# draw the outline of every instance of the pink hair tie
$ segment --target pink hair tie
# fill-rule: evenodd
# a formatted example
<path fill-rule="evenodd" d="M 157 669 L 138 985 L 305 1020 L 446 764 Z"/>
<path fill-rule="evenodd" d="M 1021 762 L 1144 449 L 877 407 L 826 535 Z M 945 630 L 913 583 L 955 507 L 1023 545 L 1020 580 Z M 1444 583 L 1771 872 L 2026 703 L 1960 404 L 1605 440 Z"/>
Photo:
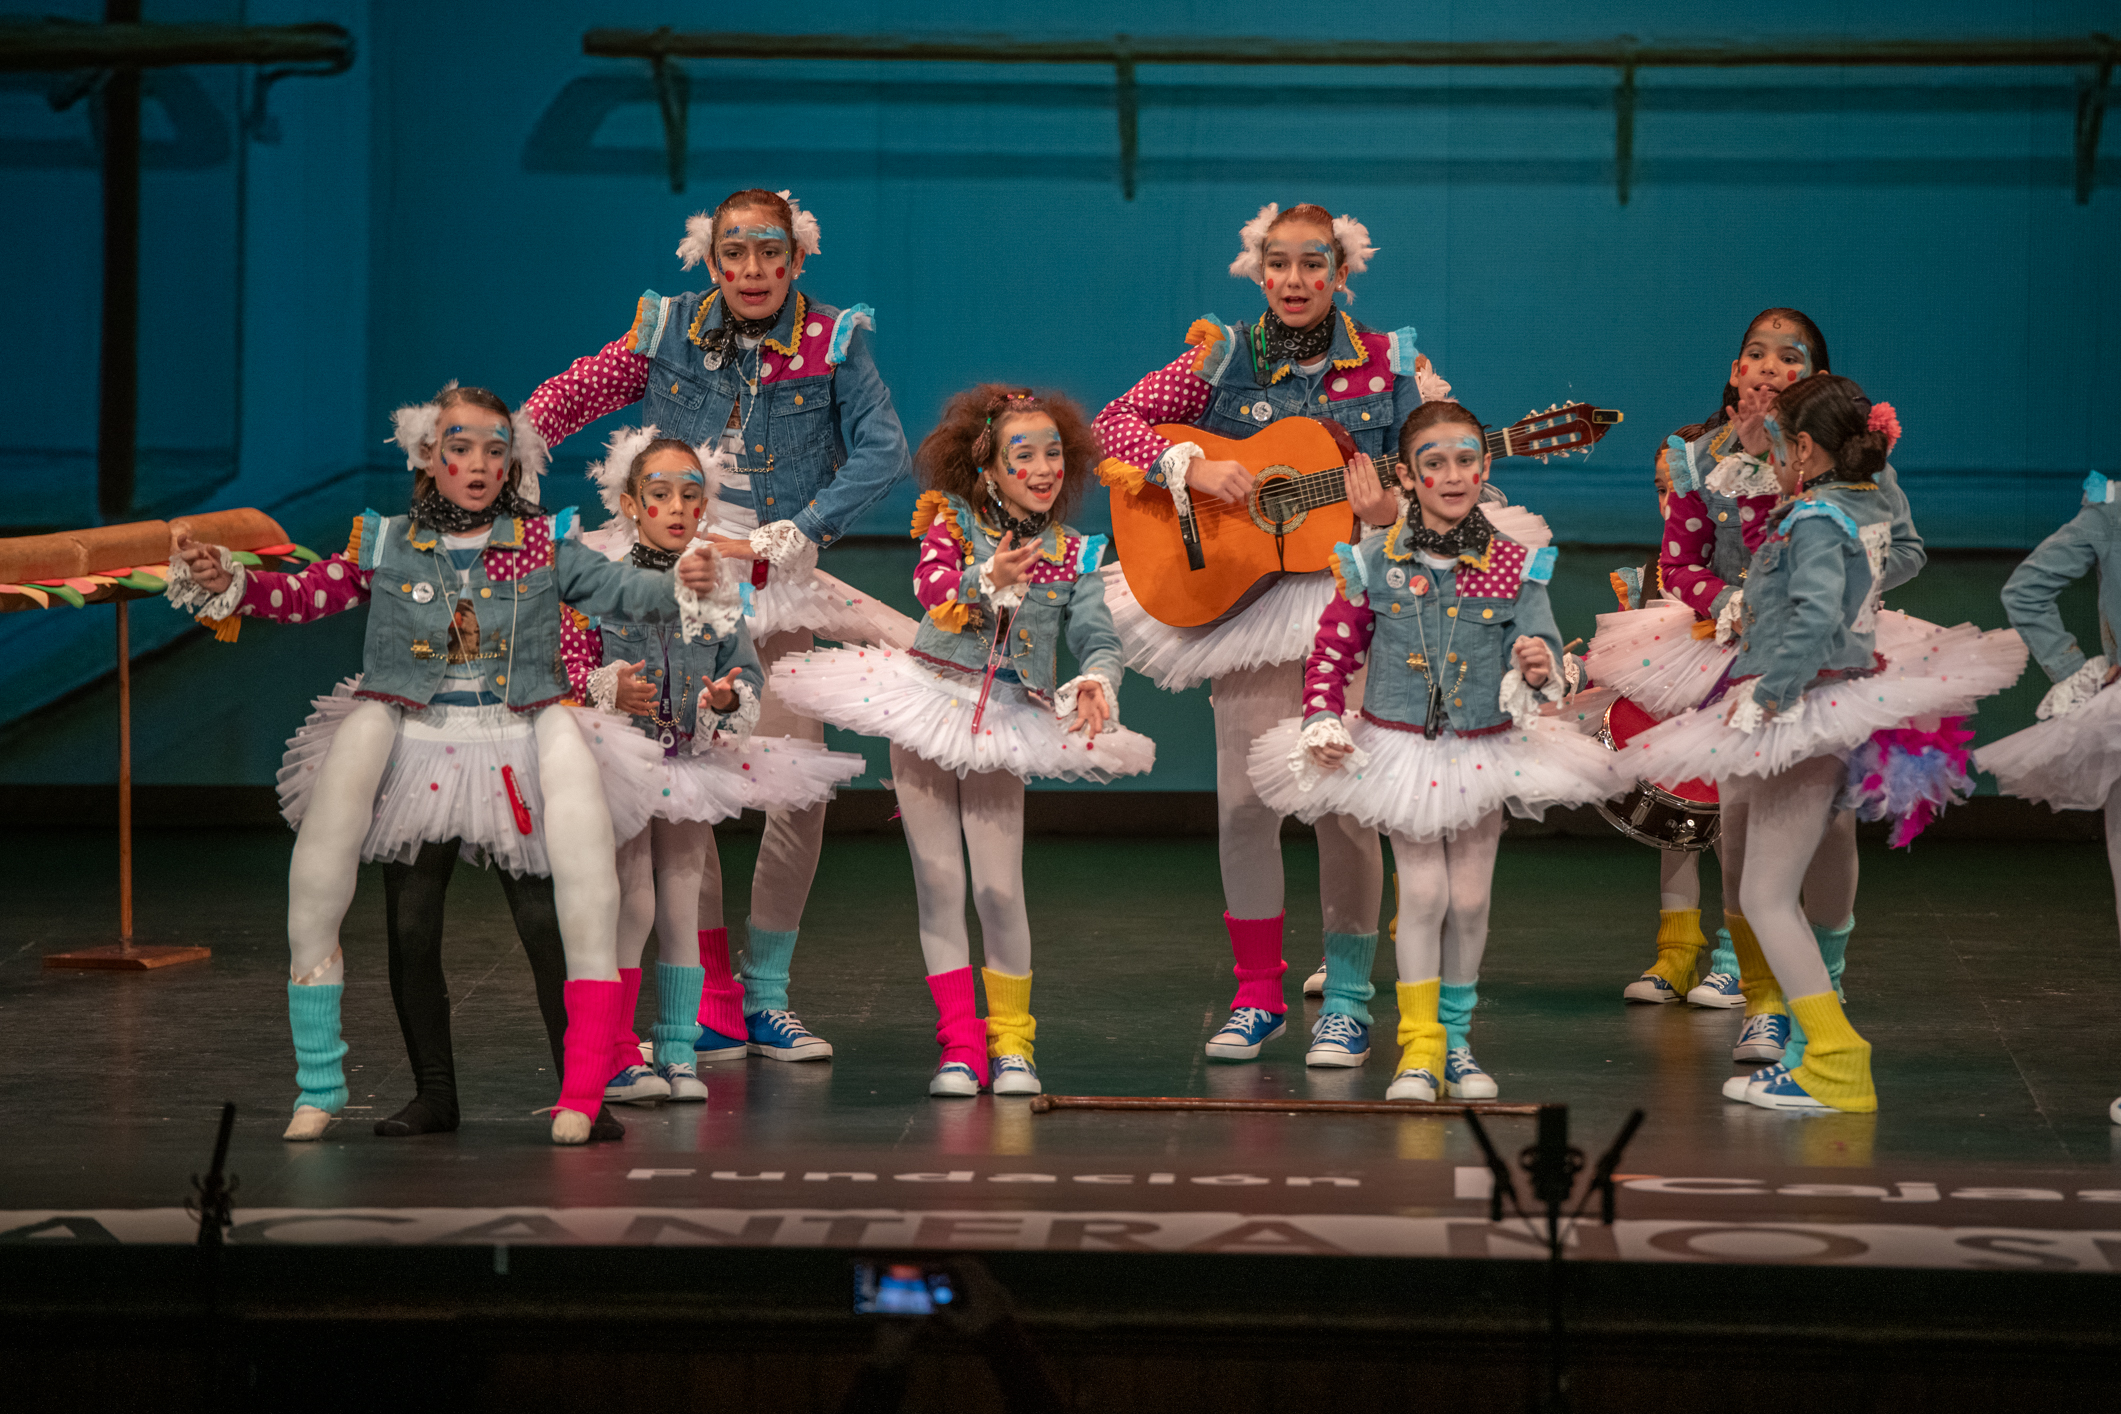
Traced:
<path fill-rule="evenodd" d="M 1879 402 L 1873 404 L 1867 419 L 1868 430 L 1885 433 L 1889 454 L 1903 433 L 1895 410 L 1889 403 Z"/>

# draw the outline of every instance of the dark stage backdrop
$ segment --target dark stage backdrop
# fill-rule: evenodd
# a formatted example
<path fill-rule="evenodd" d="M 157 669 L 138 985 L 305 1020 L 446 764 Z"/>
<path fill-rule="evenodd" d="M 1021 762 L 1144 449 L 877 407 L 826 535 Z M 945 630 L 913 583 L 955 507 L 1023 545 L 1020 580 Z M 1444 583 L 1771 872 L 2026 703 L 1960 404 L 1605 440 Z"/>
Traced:
<path fill-rule="evenodd" d="M 1793 303 L 1820 319 L 1840 370 L 1898 406 L 1908 434 L 1897 457 L 1924 533 L 1940 551 L 2023 550 L 2071 514 L 2086 467 L 2112 465 L 2097 433 L 2121 375 L 2121 151 L 2100 161 L 2092 202 L 2075 202 L 2072 151 L 2078 76 L 2061 70 L 1657 70 L 1640 74 L 1629 201 L 1616 195 L 1614 78 L 1604 69 L 1143 68 L 1136 196 L 1123 196 L 1113 74 L 1093 67 L 691 62 L 685 191 L 672 193 L 647 64 L 583 57 L 589 25 L 863 33 L 1007 31 L 1017 37 L 1147 34 L 1308 40 L 2051 36 L 2111 28 L 2111 7 L 2094 3 L 1794 3 L 1768 15 L 1666 3 L 1460 3 L 1296 12 L 1271 4 L 814 4 L 797 13 L 661 0 L 581 5 L 149 0 L 148 19 L 344 23 L 360 46 L 351 74 L 278 84 L 260 122 L 246 122 L 249 80 L 212 70 L 162 70 L 148 82 L 142 330 L 142 514 L 237 504 L 269 506 L 308 544 L 335 549 L 363 503 L 398 509 L 404 480 L 385 443 L 388 409 L 458 377 L 520 399 L 541 378 L 624 331 L 639 292 L 690 287 L 673 254 L 685 217 L 737 186 L 791 187 L 824 227 L 801 288 L 826 302 L 877 307 L 876 356 L 915 439 L 950 392 L 980 377 L 1059 386 L 1095 406 L 1176 353 L 1192 318 L 1255 314 L 1257 294 L 1225 273 L 1238 227 L 1265 200 L 1314 201 L 1365 219 L 1381 249 L 1352 309 L 1383 329 L 1407 325 L 1469 404 L 1493 422 L 1571 395 L 1625 409 L 1629 419 L 1588 461 L 1504 467 L 1502 485 L 1551 519 L 1565 548 L 1559 596 L 1568 633 L 1588 634 L 1606 571 L 1656 535 L 1646 467 L 1663 434 L 1713 408 L 1744 320 L 1762 305 Z M 99 262 L 95 134 L 83 106 L 52 112 L 47 78 L 0 76 L 0 387 L 0 519 L 11 533 L 91 522 Z M 141 681 L 142 780 L 265 783 L 306 697 L 358 666 L 357 630 L 248 628 L 237 649 L 190 641 Z M 9 615 L 0 636 L 0 781 L 96 781 L 113 775 L 101 698 L 78 695 L 110 670 L 110 610 Z M 1212 786 L 1203 693 L 1172 700 L 1134 679 L 1122 711 L 1159 738 L 1162 763 L 1140 788 Z M 2009 555 L 1936 563 L 1899 603 L 1997 625 Z M 563 445 L 547 501 L 592 500 L 578 474 L 616 418 Z M 859 560 L 867 586 L 897 597 L 910 556 L 877 545 Z M 134 612 L 136 649 L 169 646 L 188 624 L 152 603 Z M 2028 721 L 2037 683 L 1983 715 L 1984 738 Z M 903 533 L 911 489 L 878 510 L 865 532 Z M 40 0 L 37 11 L 97 19 L 101 4 Z"/>

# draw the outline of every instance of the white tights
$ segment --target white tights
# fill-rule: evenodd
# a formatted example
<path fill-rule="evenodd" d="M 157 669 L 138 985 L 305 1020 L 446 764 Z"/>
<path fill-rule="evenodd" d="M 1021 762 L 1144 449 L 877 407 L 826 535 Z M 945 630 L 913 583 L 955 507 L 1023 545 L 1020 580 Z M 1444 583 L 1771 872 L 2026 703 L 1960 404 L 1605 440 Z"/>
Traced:
<path fill-rule="evenodd" d="M 758 928 L 770 932 L 798 931 L 819 863 L 827 806 L 822 802 L 803 811 L 767 811 L 753 877 L 749 917 Z M 753 734 L 766 737 L 782 736 L 823 743 L 823 723 L 794 713 L 780 700 L 769 679 L 761 701 L 761 714 Z M 810 650 L 815 640 L 809 629 L 774 634 L 756 643 L 759 658 L 768 668 L 786 654 Z M 719 919 L 719 899 L 713 915 Z"/>
<path fill-rule="evenodd" d="M 1809 923 L 1828 929 L 1840 928 L 1853 915 L 1859 876 L 1855 814 L 1850 811 L 1836 809 L 1804 876 L 1801 893 L 1804 912 Z M 1702 901 L 1697 852 L 1660 850 L 1660 909 L 1666 911 L 1699 909 Z M 1726 868 L 1725 885 L 1726 908 L 1739 899 L 1726 855 L 1731 811 L 1723 810 L 1724 832 L 1714 847 Z"/>
<path fill-rule="evenodd" d="M 676 966 L 699 966 L 699 929 L 722 927 L 722 876 L 712 825 L 706 822 L 674 821 L 657 818 L 619 849 L 617 863 L 622 898 L 616 934 L 620 969 L 640 967 L 651 925 L 657 937 L 659 961 Z"/>
<path fill-rule="evenodd" d="M 1786 997 L 1804 997 L 1831 990 L 1831 982 L 1799 895 L 1829 829 L 1845 769 L 1838 758 L 1828 755 L 1808 759 L 1771 778 L 1731 777 L 1721 783 L 1726 899 L 1736 899 Z"/>
<path fill-rule="evenodd" d="M 893 743 L 890 752 L 892 777 L 914 869 L 919 915 L 920 940 L 927 972 L 931 976 L 970 966 L 970 944 L 965 917 L 966 861 L 969 856 L 974 905 L 980 920 L 985 965 L 1010 976 L 1031 975 L 1031 944 L 1022 875 L 1024 782 L 1006 771 L 974 773 L 961 780 L 955 774 Z"/>
<path fill-rule="evenodd" d="M 539 710 L 533 724 L 537 743 L 545 841 L 553 879 L 555 906 L 570 980 L 617 980 L 615 927 L 621 898 L 615 868 L 616 841 L 598 765 L 568 707 L 554 706 Z"/>
<path fill-rule="evenodd" d="M 1299 661 L 1227 673 L 1214 679 L 1211 695 L 1215 726 L 1219 856 L 1227 911 L 1241 919 L 1273 918 L 1286 910 L 1280 816 L 1259 798 L 1248 773 L 1248 757 L 1255 738 L 1301 710 L 1303 664 Z M 1337 933 L 1366 934 L 1376 930 L 1383 890 L 1383 865 L 1376 832 L 1343 815 L 1321 818 L 1316 827 L 1324 930 Z M 1360 707 L 1364 674 L 1359 671 L 1349 685 L 1347 702 L 1350 712 Z"/>
<path fill-rule="evenodd" d="M 1401 982 L 1420 982 L 1439 975 L 1446 984 L 1461 985 L 1477 982 L 1488 933 L 1493 871 L 1504 820 L 1499 808 L 1473 825 L 1445 838 L 1420 843 L 1396 834 L 1390 837 L 1400 884 L 1395 946 L 1398 977 Z"/>
<path fill-rule="evenodd" d="M 2110 869 L 2116 893 L 2117 918 L 2121 918 L 2121 785 L 2117 785 L 2109 794 L 2105 807 L 2106 840 Z"/>

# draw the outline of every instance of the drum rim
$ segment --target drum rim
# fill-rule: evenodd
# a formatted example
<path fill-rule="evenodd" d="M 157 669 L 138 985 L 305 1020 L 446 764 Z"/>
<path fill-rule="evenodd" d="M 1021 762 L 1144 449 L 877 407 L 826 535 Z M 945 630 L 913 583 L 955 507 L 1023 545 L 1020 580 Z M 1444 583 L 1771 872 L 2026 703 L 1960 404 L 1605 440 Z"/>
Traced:
<path fill-rule="evenodd" d="M 1635 826 L 1616 812 L 1604 801 L 1593 802 L 1597 812 L 1626 837 L 1636 842 L 1661 850 L 1695 853 L 1712 848 L 1720 838 L 1721 828 L 1720 811 L 1712 805 L 1704 812 L 1692 802 L 1663 791 L 1649 782 L 1638 781 L 1638 787 L 1649 791 L 1654 798 L 1661 797 L 1657 803 L 1687 808 L 1696 815 L 1705 813 L 1711 816 L 1708 829 L 1696 842 L 1680 844 L 1651 835 Z"/>
<path fill-rule="evenodd" d="M 1720 802 L 1702 802 L 1682 796 L 1643 778 L 1638 778 L 1638 786 L 1648 790 L 1664 803 L 1680 805 L 1702 812 L 1714 814 L 1720 810 Z M 1617 753 L 1621 750 L 1613 741 L 1610 725 L 1610 716 L 1619 699 L 1609 705 L 1601 716 L 1601 725 L 1593 738 L 1608 750 Z"/>

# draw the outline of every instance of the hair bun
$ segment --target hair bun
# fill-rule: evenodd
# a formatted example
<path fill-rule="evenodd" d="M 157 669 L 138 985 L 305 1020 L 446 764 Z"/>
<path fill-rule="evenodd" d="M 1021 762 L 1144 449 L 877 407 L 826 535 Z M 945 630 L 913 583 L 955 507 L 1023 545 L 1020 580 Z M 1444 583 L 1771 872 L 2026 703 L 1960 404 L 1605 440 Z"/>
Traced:
<path fill-rule="evenodd" d="M 1867 428 L 1848 437 L 1835 454 L 1836 465 L 1842 471 L 1851 475 L 1868 478 L 1873 477 L 1887 465 L 1888 442 L 1884 432 Z"/>

